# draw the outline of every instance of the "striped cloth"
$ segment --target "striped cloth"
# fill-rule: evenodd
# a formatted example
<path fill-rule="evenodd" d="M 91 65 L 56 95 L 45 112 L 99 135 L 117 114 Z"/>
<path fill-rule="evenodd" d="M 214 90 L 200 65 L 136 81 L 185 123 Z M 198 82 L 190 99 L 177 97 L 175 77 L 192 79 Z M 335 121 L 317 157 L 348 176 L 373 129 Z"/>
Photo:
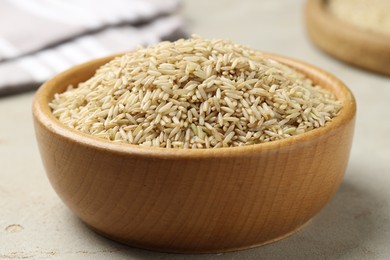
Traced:
<path fill-rule="evenodd" d="M 120 52 L 129 51 L 140 45 L 154 44 L 162 40 L 174 40 L 184 36 L 183 22 L 181 18 L 175 14 L 180 4 L 179 0 L 107 0 L 103 1 L 81 0 L 1 0 L 0 4 L 0 95 L 7 95 L 35 88 L 54 75 L 70 67 L 88 60 Z"/>

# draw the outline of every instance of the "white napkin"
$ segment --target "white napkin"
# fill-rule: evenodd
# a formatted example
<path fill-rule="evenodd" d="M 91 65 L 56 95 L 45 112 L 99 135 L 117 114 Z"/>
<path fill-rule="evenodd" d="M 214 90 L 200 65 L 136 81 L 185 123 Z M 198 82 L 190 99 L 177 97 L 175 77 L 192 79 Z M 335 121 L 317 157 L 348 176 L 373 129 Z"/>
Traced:
<path fill-rule="evenodd" d="M 103 1 L 81 0 L 2 0 L 0 4 L 0 95 L 5 95 L 32 89 L 56 74 L 70 67 L 88 60 L 120 52 L 129 51 L 140 45 L 154 44 L 165 39 L 174 40 L 184 36 L 184 24 L 181 18 L 175 14 L 180 4 L 179 0 L 113 0 Z"/>

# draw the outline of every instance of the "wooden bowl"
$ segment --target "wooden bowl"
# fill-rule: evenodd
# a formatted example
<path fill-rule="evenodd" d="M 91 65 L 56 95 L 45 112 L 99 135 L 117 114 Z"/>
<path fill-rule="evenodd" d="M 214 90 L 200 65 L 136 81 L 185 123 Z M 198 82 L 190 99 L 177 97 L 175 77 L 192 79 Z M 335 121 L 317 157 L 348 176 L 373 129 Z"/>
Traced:
<path fill-rule="evenodd" d="M 327 9 L 327 0 L 308 0 L 306 8 L 306 25 L 308 33 L 314 43 L 320 48 L 329 54 L 350 64 L 372 71 L 387 75 L 390 75 L 390 36 L 383 34 L 367 31 L 355 26 L 340 20 L 332 15 Z"/>
<path fill-rule="evenodd" d="M 346 169 L 352 140 L 356 110 L 354 97 L 344 84 L 331 75 L 315 67 L 288 58 L 269 54 L 268 56 L 301 71 L 315 82 L 334 92 L 343 105 L 339 115 L 323 127 L 283 140 L 242 147 L 192 150 L 186 149 L 149 148 L 103 140 L 66 127 L 53 116 L 48 105 L 55 93 L 64 91 L 69 84 L 74 85 L 91 77 L 99 66 L 109 61 L 112 57 L 96 60 L 77 66 L 53 78 L 40 87 L 35 97 L 33 108 L 36 135 L 45 169 L 52 185 L 65 204 L 85 223 L 100 234 L 132 246 L 161 251 L 202 253 L 231 251 L 255 247 L 281 239 L 295 232 L 323 208 L 338 188 Z"/>

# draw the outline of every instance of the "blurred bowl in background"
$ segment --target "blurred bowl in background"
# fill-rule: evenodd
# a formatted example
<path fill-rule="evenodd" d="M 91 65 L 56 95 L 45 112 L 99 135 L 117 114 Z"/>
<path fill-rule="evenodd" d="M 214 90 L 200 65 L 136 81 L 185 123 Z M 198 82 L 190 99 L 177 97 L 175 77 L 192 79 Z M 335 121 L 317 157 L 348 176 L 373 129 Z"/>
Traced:
<path fill-rule="evenodd" d="M 383 34 L 364 30 L 358 27 L 340 20 L 327 10 L 327 0 L 307 0 L 305 19 L 308 33 L 312 41 L 321 49 L 331 55 L 343 61 L 358 67 L 386 75 L 390 75 L 390 35 Z"/>

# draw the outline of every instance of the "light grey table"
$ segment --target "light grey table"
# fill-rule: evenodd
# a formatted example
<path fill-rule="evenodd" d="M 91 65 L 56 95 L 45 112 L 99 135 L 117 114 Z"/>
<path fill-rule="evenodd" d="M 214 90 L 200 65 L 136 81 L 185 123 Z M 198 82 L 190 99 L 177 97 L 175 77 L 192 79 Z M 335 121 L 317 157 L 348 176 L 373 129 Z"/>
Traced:
<path fill-rule="evenodd" d="M 127 247 L 98 236 L 83 225 L 62 203 L 52 189 L 45 175 L 35 141 L 31 115 L 31 104 L 34 93 L 29 93 L 0 99 L 1 118 L 0 123 L 0 259 L 203 259 L 390 259 L 390 79 L 347 66 L 318 51 L 310 42 L 305 33 L 303 21 L 303 1 L 291 0 L 268 1 L 232 0 L 196 0 L 184 2 L 183 15 L 188 18 L 189 30 L 205 37 L 214 38 L 227 38 L 254 48 L 291 56 L 319 66 L 335 74 L 351 88 L 357 98 L 358 106 L 358 115 L 354 143 L 348 170 L 342 186 L 331 202 L 304 228 L 294 235 L 279 242 L 267 246 L 239 252 L 213 255 L 180 255 L 156 253 Z"/>

